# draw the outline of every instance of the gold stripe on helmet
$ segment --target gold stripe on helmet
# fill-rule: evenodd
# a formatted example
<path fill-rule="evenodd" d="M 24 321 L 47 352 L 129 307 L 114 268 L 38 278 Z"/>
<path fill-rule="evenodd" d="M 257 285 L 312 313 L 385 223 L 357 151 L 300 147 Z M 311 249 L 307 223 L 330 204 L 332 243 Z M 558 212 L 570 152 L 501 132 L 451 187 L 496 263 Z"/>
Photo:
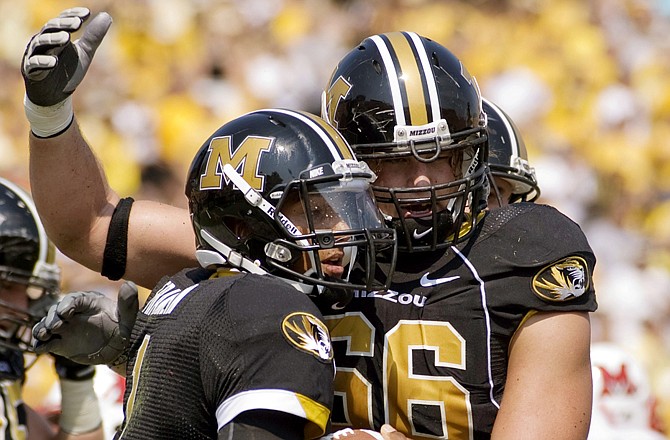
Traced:
<path fill-rule="evenodd" d="M 431 122 L 428 117 L 427 108 L 427 99 L 425 94 L 422 73 L 419 62 L 412 49 L 412 46 L 407 36 L 401 32 L 394 32 L 385 34 L 391 46 L 392 52 L 395 53 L 399 67 L 399 76 L 401 88 L 405 90 L 409 114 L 409 121 L 411 121 L 411 125 L 423 125 Z M 416 50 L 424 50 L 422 46 Z"/>
<path fill-rule="evenodd" d="M 330 138 L 333 144 L 339 151 L 342 156 L 342 159 L 354 159 L 353 153 L 348 144 L 336 129 L 331 125 L 321 118 L 309 113 L 300 111 L 300 113 L 307 117 L 320 126 L 323 130 Z"/>

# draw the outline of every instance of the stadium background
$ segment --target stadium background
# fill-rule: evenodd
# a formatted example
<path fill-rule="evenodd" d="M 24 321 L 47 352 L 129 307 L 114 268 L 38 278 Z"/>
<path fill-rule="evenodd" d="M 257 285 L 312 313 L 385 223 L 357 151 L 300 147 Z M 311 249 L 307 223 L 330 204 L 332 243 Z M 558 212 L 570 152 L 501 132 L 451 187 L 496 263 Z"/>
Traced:
<path fill-rule="evenodd" d="M 94 12 L 106 9 L 115 20 L 75 98 L 76 114 L 85 134 L 104 164 L 111 183 L 120 194 L 161 200 L 185 207 L 182 182 L 193 154 L 216 127 L 242 113 L 262 107 L 286 107 L 319 112 L 321 90 L 340 57 L 367 35 L 394 30 L 412 30 L 438 41 L 454 52 L 477 78 L 484 94 L 505 109 L 520 126 L 543 193 L 540 201 L 555 205 L 583 227 L 599 259 L 594 275 L 600 308 L 593 316 L 593 341 L 613 341 L 632 351 L 649 369 L 666 426 L 670 424 L 670 105 L 670 0 L 229 0 L 118 0 L 112 1 L 0 0 L 0 174 L 28 187 L 28 126 L 23 114 L 23 87 L 18 65 L 28 39 L 47 20 L 69 6 L 87 6 Z M 66 289 L 99 289 L 114 295 L 117 286 L 60 256 Z M 25 400 L 37 403 L 54 378 L 39 363 L 32 373 Z"/>

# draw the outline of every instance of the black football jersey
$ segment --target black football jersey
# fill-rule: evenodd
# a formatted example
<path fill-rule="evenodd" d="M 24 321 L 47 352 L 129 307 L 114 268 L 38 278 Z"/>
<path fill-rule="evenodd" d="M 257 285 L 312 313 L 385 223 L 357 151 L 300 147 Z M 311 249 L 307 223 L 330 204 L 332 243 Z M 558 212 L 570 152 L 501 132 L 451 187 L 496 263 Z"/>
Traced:
<path fill-rule="evenodd" d="M 510 341 L 524 319 L 537 311 L 595 311 L 597 306 L 592 281 L 595 257 L 580 227 L 552 207 L 520 202 L 484 215 L 470 240 L 438 253 L 405 254 L 400 256 L 390 292 L 358 292 L 346 309 L 323 311 L 334 345 L 337 370 L 332 422 L 335 429 L 345 426 L 378 429 L 387 422 L 413 439 L 446 438 L 452 440 L 489 438 L 504 390 Z"/>
<path fill-rule="evenodd" d="M 305 437 L 310 438 L 321 436 L 327 424 L 332 403 L 334 367 L 329 336 L 320 314 L 309 298 L 278 278 L 230 272 L 225 276 L 211 277 L 212 273 L 201 269 L 191 269 L 163 279 L 152 292 L 140 313 L 132 332 L 130 357 L 127 364 L 127 381 L 124 399 L 125 420 L 117 439 L 216 439 L 218 430 L 246 410 L 267 409 L 289 413 L 306 419 Z"/>

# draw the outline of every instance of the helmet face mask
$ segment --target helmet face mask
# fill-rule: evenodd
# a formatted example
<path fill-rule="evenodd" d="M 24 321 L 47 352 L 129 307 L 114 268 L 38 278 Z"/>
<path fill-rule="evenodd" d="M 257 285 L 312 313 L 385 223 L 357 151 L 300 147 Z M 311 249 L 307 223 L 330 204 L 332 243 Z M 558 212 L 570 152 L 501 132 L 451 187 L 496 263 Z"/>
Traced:
<path fill-rule="evenodd" d="M 381 209 L 398 232 L 399 250 L 405 252 L 430 251 L 447 247 L 468 238 L 480 211 L 484 210 L 488 187 L 486 180 L 485 161 L 487 155 L 486 118 L 482 110 L 480 93 L 476 81 L 454 55 L 441 45 L 411 32 L 394 32 L 368 37 L 342 59 L 332 75 L 322 99 L 322 115 L 339 130 L 351 145 L 359 160 L 368 161 L 379 177 L 373 188 Z M 404 159 L 406 164 L 419 163 L 439 167 L 444 163 L 461 165 L 445 175 L 434 173 L 425 184 L 409 181 L 393 185 L 385 184 L 398 168 L 387 164 Z M 412 174 L 408 168 L 403 174 Z"/>
<path fill-rule="evenodd" d="M 354 289 L 379 290 L 387 289 L 390 277 L 381 282 L 375 278 L 377 258 L 395 259 L 395 233 L 385 226 L 374 201 L 371 184 L 375 176 L 365 163 L 354 160 L 351 150 L 336 130 L 314 115 L 286 110 L 271 109 L 252 112 L 224 125 L 211 136 L 197 154 L 192 164 L 186 190 L 197 240 L 197 256 L 203 267 L 226 265 L 254 273 L 275 275 L 284 278 L 300 290 L 318 296 L 328 289 L 331 293 L 336 290 L 349 297 Z"/>
<path fill-rule="evenodd" d="M 49 241 L 31 198 L 23 189 L 5 179 L 0 179 L 0 347 L 26 352 L 32 351 L 30 343 L 30 330 L 37 321 L 46 315 L 49 306 L 57 300 L 60 282 L 60 269 L 55 263 L 55 248 Z"/>
<path fill-rule="evenodd" d="M 482 107 L 487 115 L 487 127 L 489 142 L 489 149 L 488 164 L 493 179 L 504 179 L 512 186 L 512 192 L 509 203 L 524 201 L 532 202 L 538 199 L 541 193 L 538 184 L 534 168 L 530 166 L 526 147 L 518 128 L 507 114 L 495 104 L 484 98 Z"/>
<path fill-rule="evenodd" d="M 358 169 L 356 174 L 347 177 L 332 170 L 342 163 L 336 160 L 333 165 L 325 164 L 302 172 L 300 178 L 290 182 L 283 190 L 275 211 L 275 220 L 284 230 L 285 237 L 266 245 L 265 254 L 271 257 L 281 250 L 300 257 L 296 262 L 300 270 L 280 264 L 280 258 L 267 259 L 269 265 L 308 284 L 312 278 L 320 279 L 319 285 L 339 289 L 340 279 L 347 279 L 349 283 L 354 283 L 342 270 L 353 269 L 352 264 L 359 256 L 364 257 L 370 241 L 377 247 L 391 249 L 391 243 L 387 241 L 394 234 L 385 227 L 381 214 L 375 204 L 370 185 L 374 175 L 364 162 L 355 163 Z M 353 287 L 366 290 L 371 287 L 368 283 L 374 283 L 374 278 Z M 376 261 L 366 261 L 365 266 L 375 267 Z M 324 273 L 323 266 L 328 266 L 331 273 Z M 311 172 L 318 177 L 310 179 Z M 375 253 L 370 253 L 370 257 L 375 257 Z"/>

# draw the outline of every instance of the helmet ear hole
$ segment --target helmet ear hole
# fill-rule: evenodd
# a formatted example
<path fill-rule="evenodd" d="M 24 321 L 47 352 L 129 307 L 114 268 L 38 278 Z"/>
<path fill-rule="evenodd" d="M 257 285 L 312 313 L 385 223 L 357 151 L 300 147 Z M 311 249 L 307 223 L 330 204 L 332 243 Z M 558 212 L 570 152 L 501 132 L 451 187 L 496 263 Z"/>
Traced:
<path fill-rule="evenodd" d="M 249 228 L 245 222 L 241 219 L 236 218 L 231 216 L 223 216 L 222 221 L 223 225 L 235 236 L 236 236 L 238 240 L 243 241 L 246 239 L 250 232 Z"/>

